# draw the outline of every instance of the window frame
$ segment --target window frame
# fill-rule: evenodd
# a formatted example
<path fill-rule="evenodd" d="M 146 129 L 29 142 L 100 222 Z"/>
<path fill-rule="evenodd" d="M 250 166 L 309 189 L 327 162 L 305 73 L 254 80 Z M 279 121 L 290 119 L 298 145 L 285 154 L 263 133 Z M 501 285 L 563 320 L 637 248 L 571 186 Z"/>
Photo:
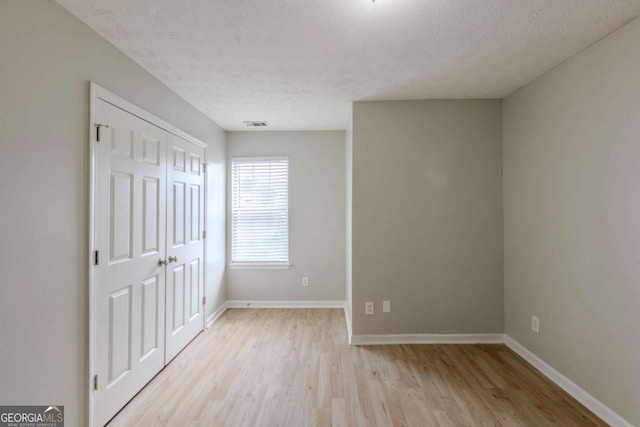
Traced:
<path fill-rule="evenodd" d="M 229 237 L 230 241 L 229 248 L 229 261 L 228 265 L 230 269 L 290 269 L 291 265 L 291 260 L 290 243 L 291 239 L 290 216 L 290 165 L 290 160 L 289 156 L 270 156 L 232 156 L 230 160 L 229 169 L 230 178 L 229 181 L 229 213 L 230 217 L 229 226 Z M 276 261 L 272 262 L 266 261 L 255 261 L 251 262 L 243 261 L 233 261 L 233 234 L 234 230 L 233 217 L 233 166 L 234 162 L 240 162 L 277 161 L 281 161 L 286 159 L 287 165 L 286 171 L 287 173 L 287 242 L 286 246 L 287 256 L 287 261 Z"/>

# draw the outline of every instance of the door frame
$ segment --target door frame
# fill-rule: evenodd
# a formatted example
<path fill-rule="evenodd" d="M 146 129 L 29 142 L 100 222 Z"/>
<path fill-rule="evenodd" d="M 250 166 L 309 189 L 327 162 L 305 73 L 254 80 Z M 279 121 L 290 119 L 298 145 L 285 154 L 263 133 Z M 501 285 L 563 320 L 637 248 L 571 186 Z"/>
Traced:
<path fill-rule="evenodd" d="M 97 131 L 95 116 L 97 100 L 102 100 L 145 121 L 162 129 L 199 147 L 204 149 L 204 206 L 203 230 L 206 230 L 207 218 L 207 188 L 208 184 L 207 147 L 206 143 L 115 94 L 93 82 L 89 82 L 90 87 L 89 114 L 89 234 L 89 250 L 87 260 L 89 272 L 89 298 L 87 303 L 89 320 L 89 341 L 86 390 L 87 394 L 87 423 L 88 427 L 94 427 L 94 403 L 93 392 L 95 331 L 95 283 L 94 262 L 95 240 L 94 234 L 95 226 L 95 174 Z M 204 291 L 206 295 L 206 283 L 207 245 L 205 238 L 204 243 L 203 258 L 204 262 L 203 276 Z M 203 306 L 203 329 L 206 329 L 206 306 Z"/>

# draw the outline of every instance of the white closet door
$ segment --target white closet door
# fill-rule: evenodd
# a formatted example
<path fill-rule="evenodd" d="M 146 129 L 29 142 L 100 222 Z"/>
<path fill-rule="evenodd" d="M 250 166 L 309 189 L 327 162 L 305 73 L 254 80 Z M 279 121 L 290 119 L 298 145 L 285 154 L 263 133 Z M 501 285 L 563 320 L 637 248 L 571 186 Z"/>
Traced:
<path fill-rule="evenodd" d="M 100 141 L 95 144 L 95 215 L 94 246 L 99 252 L 99 262 L 94 271 L 95 283 L 94 306 L 94 371 L 98 376 L 97 389 L 94 393 L 94 419 L 97 425 L 103 425 L 133 397 L 165 364 L 164 344 L 165 324 L 165 266 L 158 263 L 165 256 L 166 246 L 166 156 L 167 132 L 98 98 L 95 107 L 95 120 L 110 127 L 100 127 Z"/>
<path fill-rule="evenodd" d="M 167 363 L 191 341 L 204 327 L 204 313 L 203 306 L 204 284 L 203 280 L 204 266 L 204 248 L 203 235 L 204 213 L 204 150 L 174 135 L 169 135 L 167 154 L 167 250 L 168 258 L 166 297 L 166 359 Z"/>

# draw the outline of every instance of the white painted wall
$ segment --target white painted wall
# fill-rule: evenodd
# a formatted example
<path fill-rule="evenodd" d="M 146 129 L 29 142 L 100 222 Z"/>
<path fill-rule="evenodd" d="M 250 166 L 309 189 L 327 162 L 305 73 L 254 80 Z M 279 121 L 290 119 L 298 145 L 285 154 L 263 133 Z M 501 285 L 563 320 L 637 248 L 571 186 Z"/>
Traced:
<path fill-rule="evenodd" d="M 313 301 L 324 300 L 345 300 L 345 133 L 341 131 L 311 131 L 307 132 L 228 132 L 227 156 L 229 163 L 233 156 L 289 156 L 289 176 L 290 260 L 292 267 L 288 270 L 250 270 L 226 269 L 227 296 L 229 300 Z M 302 287 L 302 276 L 309 276 L 310 286 Z M 232 182 L 228 176 L 228 185 Z M 229 229 L 231 221 L 228 216 Z M 229 243 L 228 255 L 231 249 Z"/>
<path fill-rule="evenodd" d="M 453 101 L 418 101 L 356 102 L 353 106 L 353 179 L 352 248 L 353 334 L 463 333 L 499 333 L 503 332 L 502 195 L 502 116 L 500 100 L 457 100 Z M 364 315 L 365 301 L 375 301 L 376 315 Z M 382 314 L 382 300 L 391 300 L 391 314 Z"/>
<path fill-rule="evenodd" d="M 209 159 L 214 165 L 208 194 L 219 194 L 209 202 L 210 221 L 208 228 L 215 231 L 208 243 L 207 295 L 212 295 L 207 312 L 224 299 L 222 275 L 225 254 L 223 248 L 224 189 L 224 133 L 212 122 L 55 3 L 51 1 L 3 0 L 0 4 L 0 179 L 0 276 L 2 281 L 0 287 L 0 404 L 36 404 L 53 403 L 65 405 L 66 426 L 86 426 L 86 395 L 89 382 L 87 369 L 88 341 L 88 285 L 89 81 L 93 81 L 210 144 Z"/>
<path fill-rule="evenodd" d="M 630 23 L 510 96 L 504 101 L 505 304 L 506 332 L 557 370 L 635 425 L 640 425 L 640 229 L 640 18 Z M 540 317 L 540 335 L 530 330 L 531 314 Z"/>

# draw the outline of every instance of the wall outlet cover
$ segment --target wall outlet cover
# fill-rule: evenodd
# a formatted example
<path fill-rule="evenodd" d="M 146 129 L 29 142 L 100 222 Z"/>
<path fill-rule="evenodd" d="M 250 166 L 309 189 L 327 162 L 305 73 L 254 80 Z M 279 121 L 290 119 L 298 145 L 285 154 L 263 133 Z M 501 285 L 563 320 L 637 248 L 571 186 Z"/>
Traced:
<path fill-rule="evenodd" d="M 532 316 L 531 319 L 531 328 L 533 332 L 538 333 L 540 332 L 540 321 L 538 317 L 534 316 Z"/>
<path fill-rule="evenodd" d="M 365 314 L 368 315 L 373 315 L 374 313 L 374 302 L 365 302 Z"/>
<path fill-rule="evenodd" d="M 382 309 L 383 313 L 390 313 L 391 311 L 391 302 L 387 300 L 388 301 L 383 301 L 383 307 Z"/>

